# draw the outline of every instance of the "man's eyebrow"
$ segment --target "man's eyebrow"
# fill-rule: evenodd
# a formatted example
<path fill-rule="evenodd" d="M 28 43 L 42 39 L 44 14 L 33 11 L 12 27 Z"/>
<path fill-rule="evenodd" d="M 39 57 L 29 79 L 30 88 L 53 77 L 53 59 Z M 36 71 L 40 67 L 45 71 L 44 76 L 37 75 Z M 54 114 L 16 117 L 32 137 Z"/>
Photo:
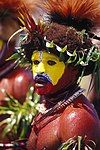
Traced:
<path fill-rule="evenodd" d="M 49 59 L 53 60 L 58 61 L 58 59 L 54 57 L 50 56 L 52 57 L 48 57 L 47 55 L 46 59 L 48 59 L 49 61 Z"/>

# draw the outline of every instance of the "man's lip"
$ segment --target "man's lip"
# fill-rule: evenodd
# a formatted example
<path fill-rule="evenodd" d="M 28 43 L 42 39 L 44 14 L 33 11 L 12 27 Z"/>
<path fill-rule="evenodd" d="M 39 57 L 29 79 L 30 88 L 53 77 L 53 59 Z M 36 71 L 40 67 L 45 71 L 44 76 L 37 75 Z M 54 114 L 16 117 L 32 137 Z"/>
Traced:
<path fill-rule="evenodd" d="M 36 78 L 35 81 L 35 83 L 42 84 L 43 84 L 43 85 L 48 83 L 49 81 L 43 78 Z"/>
<path fill-rule="evenodd" d="M 44 87 L 45 84 L 35 83 L 35 87 Z"/>
<path fill-rule="evenodd" d="M 35 76 L 35 83 L 43 84 L 46 83 L 51 82 L 48 76 L 44 74 L 39 74 Z"/>
<path fill-rule="evenodd" d="M 34 81 L 36 82 L 34 83 L 43 84 L 47 83 L 48 82 L 42 79 L 39 79 Z"/>

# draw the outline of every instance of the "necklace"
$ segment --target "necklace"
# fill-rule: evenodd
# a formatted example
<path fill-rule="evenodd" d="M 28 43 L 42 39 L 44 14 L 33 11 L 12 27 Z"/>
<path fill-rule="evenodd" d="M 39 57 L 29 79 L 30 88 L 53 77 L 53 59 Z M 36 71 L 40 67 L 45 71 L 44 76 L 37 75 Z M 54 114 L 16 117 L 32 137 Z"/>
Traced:
<path fill-rule="evenodd" d="M 64 100 L 60 101 L 53 107 L 49 109 L 45 110 L 41 117 L 37 120 L 34 119 L 33 124 L 32 122 L 32 126 L 37 124 L 42 121 L 48 116 L 56 113 L 63 108 L 67 107 L 69 105 L 78 97 L 82 94 L 85 90 L 79 87 L 76 89 L 75 90 L 74 94 L 72 94 L 67 100 L 65 96 Z"/>

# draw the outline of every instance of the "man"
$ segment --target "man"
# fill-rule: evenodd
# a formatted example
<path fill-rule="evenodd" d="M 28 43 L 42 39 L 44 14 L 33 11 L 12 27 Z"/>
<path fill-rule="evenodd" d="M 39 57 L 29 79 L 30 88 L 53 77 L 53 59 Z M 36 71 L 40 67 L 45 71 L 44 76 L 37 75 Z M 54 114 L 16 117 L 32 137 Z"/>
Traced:
<path fill-rule="evenodd" d="M 94 46 L 91 41 L 91 36 L 90 29 L 99 23 L 98 19 L 100 14 L 100 2 L 94 1 L 95 0 L 87 1 L 72 1 L 67 0 L 65 1 L 56 0 L 58 1 L 48 0 L 46 3 L 46 8 L 50 14 L 49 18 L 50 20 L 50 24 L 47 24 L 46 30 L 42 24 L 36 25 L 34 21 L 27 11 L 21 12 L 24 20 L 24 24 L 28 32 L 23 38 L 20 42 L 20 48 L 24 50 L 23 55 L 31 62 L 34 81 L 35 92 L 41 95 L 40 103 L 43 108 L 40 112 L 34 119 L 32 125 L 32 129 L 28 140 L 27 149 L 30 150 L 56 150 L 60 148 L 65 143 L 69 143 L 69 149 L 79 149 L 78 139 L 80 136 L 82 140 L 81 143 L 81 149 L 94 149 L 99 150 L 100 134 L 100 122 L 96 112 L 93 107 L 87 99 L 83 94 L 83 89 L 80 88 L 78 84 L 80 81 L 79 79 L 84 76 L 92 73 L 97 71 L 100 54 L 97 47 Z"/>

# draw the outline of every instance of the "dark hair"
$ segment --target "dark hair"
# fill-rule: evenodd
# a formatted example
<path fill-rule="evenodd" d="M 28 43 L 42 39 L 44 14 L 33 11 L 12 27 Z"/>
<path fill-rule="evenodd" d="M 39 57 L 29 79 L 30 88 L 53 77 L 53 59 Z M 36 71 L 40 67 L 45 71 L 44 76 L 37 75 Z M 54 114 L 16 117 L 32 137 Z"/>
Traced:
<path fill-rule="evenodd" d="M 75 50 L 77 54 L 77 56 L 82 54 L 83 52 L 85 57 L 84 56 L 84 62 L 90 49 L 93 45 L 88 35 L 88 33 L 83 34 L 82 31 L 77 31 L 75 28 L 64 25 L 63 25 L 56 23 L 51 23 L 47 29 L 41 37 L 38 32 L 34 32 L 30 39 L 30 37 L 28 37 L 28 39 L 23 45 L 22 43 L 22 48 L 24 48 L 25 52 L 25 54 L 29 62 L 31 62 L 31 58 L 33 53 L 35 50 L 41 51 L 50 51 L 50 53 L 52 53 L 60 57 L 60 53 L 61 52 L 57 51 L 56 47 L 51 48 L 47 48 L 46 45 L 46 40 L 45 42 L 44 38 L 45 36 L 47 40 L 51 42 L 52 41 L 57 45 L 62 48 L 66 46 L 67 44 L 67 50 L 71 53 L 73 53 Z M 91 61 L 89 61 L 88 65 L 84 67 L 79 64 L 77 67 L 78 67 L 80 72 L 82 72 L 83 67 L 84 69 L 84 75 L 86 75 L 92 73 L 95 63 Z M 66 51 L 63 54 L 63 61 L 66 62 L 67 62 L 68 58 Z M 79 60 L 78 56 L 74 63 L 71 64 L 73 65 Z"/>

